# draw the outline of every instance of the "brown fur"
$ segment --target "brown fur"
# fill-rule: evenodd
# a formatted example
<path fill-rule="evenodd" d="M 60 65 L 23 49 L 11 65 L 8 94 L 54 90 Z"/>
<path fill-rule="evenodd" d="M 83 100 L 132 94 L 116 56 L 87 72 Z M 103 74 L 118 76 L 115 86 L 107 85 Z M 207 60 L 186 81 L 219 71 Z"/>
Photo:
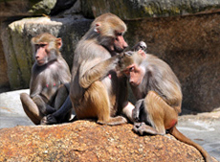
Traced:
<path fill-rule="evenodd" d="M 75 112 L 78 119 L 95 118 L 99 124 L 104 124 L 113 125 L 122 124 L 127 122 L 126 118 L 121 116 L 123 107 L 127 104 L 127 93 L 126 78 L 118 77 L 115 68 L 119 60 L 118 52 L 122 52 L 127 46 L 127 44 L 124 40 L 122 35 L 127 29 L 125 23 L 119 18 L 115 15 L 108 13 L 100 16 L 95 19 L 91 26 L 89 30 L 80 41 L 77 45 L 74 55 L 74 59 L 72 71 L 72 77 L 70 95 L 72 103 L 74 107 Z"/>
<path fill-rule="evenodd" d="M 131 87 L 135 96 L 138 100 L 133 113 L 133 117 L 136 122 L 134 126 L 134 131 L 143 135 L 144 133 L 151 134 L 160 134 L 164 135 L 167 130 L 179 140 L 195 147 L 201 152 L 204 157 L 206 161 L 212 161 L 210 155 L 200 146 L 186 137 L 176 129 L 176 124 L 178 120 L 178 115 L 181 111 L 182 93 L 180 84 L 177 78 L 171 69 L 166 63 L 155 56 L 149 54 L 141 55 L 142 52 L 131 52 L 132 54 L 130 56 L 124 55 L 124 57 L 128 57 L 121 60 L 122 67 L 127 65 L 130 69 L 129 62 L 133 61 L 132 65 L 137 64 L 137 70 L 130 71 L 130 81 L 132 78 L 139 75 L 133 75 L 139 68 L 144 70 L 143 81 L 139 84 L 131 83 Z M 140 58 L 142 58 L 142 62 L 140 64 Z M 126 63 L 126 59 L 129 60 Z"/>

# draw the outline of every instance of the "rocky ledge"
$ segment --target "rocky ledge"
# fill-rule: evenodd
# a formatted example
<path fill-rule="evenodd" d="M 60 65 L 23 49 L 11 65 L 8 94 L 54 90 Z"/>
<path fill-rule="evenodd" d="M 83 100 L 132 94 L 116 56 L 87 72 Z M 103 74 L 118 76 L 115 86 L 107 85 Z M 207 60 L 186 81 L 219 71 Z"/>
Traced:
<path fill-rule="evenodd" d="M 168 162 L 185 161 L 203 161 L 200 153 L 193 147 L 185 144 L 177 140 L 171 135 L 161 136 L 162 135 L 152 136 L 139 136 L 132 131 L 132 125 L 130 124 L 115 126 L 106 126 L 96 124 L 94 121 L 77 121 L 75 122 L 61 125 L 41 126 L 19 126 L 12 128 L 6 128 L 0 129 L 0 161 L 158 161 Z"/>

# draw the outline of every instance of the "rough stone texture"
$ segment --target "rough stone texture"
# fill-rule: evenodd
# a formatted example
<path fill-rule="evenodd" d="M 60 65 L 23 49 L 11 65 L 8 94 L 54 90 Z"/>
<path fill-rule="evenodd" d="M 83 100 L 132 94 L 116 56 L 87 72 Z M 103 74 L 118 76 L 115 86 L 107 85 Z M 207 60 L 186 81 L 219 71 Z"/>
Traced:
<path fill-rule="evenodd" d="M 2 90 L 8 90 L 9 88 L 9 84 L 8 80 L 9 82 L 7 75 L 7 65 L 5 60 L 4 51 L 3 53 L 3 48 L 1 48 L 2 46 L 2 42 L 0 39 L 0 70 L 1 68 L 0 73 L 0 88 L 1 86 L 0 93 L 2 88 Z"/>
<path fill-rule="evenodd" d="M 0 1 L 0 9 L 1 7 L 0 14 L 0 23 L 2 20 L 2 18 L 12 17 L 22 15 L 27 15 L 28 9 L 29 4 L 27 0 L 3 0 L 5 1 Z"/>
<path fill-rule="evenodd" d="M 80 0 L 34 0 L 4 0 L 0 1 L 0 9 L 1 7 L 0 14 L 0 23 L 2 20 L 1 18 L 14 18 L 18 16 L 40 16 L 45 14 L 46 15 L 56 15 L 67 11 L 71 8 L 74 7 L 76 2 L 78 3 L 76 4 L 80 3 Z M 69 12 L 69 15 L 71 15 L 75 13 L 76 12 Z M 79 10 L 78 13 L 80 12 Z"/>
<path fill-rule="evenodd" d="M 148 52 L 156 55 L 163 59 L 171 66 L 182 84 L 183 96 L 183 107 L 195 111 L 210 111 L 216 108 L 220 105 L 220 63 L 220 30 L 219 26 L 220 22 L 220 14 L 210 14 L 210 15 L 178 17 L 162 18 L 154 19 L 150 18 L 142 20 L 128 22 L 128 32 L 126 40 L 129 40 L 129 45 L 140 40 L 147 42 L 148 48 Z"/>
<path fill-rule="evenodd" d="M 128 20 L 149 17 L 162 17 L 166 16 L 167 17 L 172 16 L 194 14 L 216 12 L 218 12 L 220 7 L 220 0 L 199 0 L 201 1 L 195 0 L 183 0 L 179 1 L 175 0 L 120 0 L 113 1 L 99 0 L 64 0 L 66 1 L 60 0 L 5 0 L 4 2 L 0 0 L 0 6 L 2 10 L 0 12 L 0 18 L 3 14 L 4 16 L 35 15 L 40 15 L 45 14 L 49 15 L 51 14 L 53 15 L 66 10 L 70 8 L 74 5 L 76 1 L 80 1 L 83 15 L 87 17 L 93 18 L 103 13 L 110 12 L 116 14 L 122 18 Z"/>
<path fill-rule="evenodd" d="M 119 126 L 105 126 L 99 125 L 92 121 L 77 121 L 73 123 L 54 126 L 21 126 L 10 128 L 0 129 L 0 141 L 1 139 L 0 148 L 0 161 L 157 161 L 170 162 L 183 161 L 181 162 L 190 161 L 203 161 L 200 153 L 193 147 L 176 140 L 175 138 L 170 135 L 164 136 L 139 136 L 132 132 L 132 125 L 128 124 Z"/>
<path fill-rule="evenodd" d="M 40 1 L 38 0 L 36 4 L 36 2 L 31 4 L 34 4 L 32 5 L 31 5 L 31 9 L 27 12 L 30 13 L 32 15 L 48 14 L 50 14 L 51 11 L 55 6 L 57 2 L 57 0 L 42 0 Z"/>
<path fill-rule="evenodd" d="M 64 0 L 66 1 L 60 0 L 4 0 L 4 2 L 2 1 L 0 1 L 0 5 L 1 9 L 0 13 L 0 17 L 5 17 L 24 16 L 29 16 L 47 14 L 47 15 L 51 14 L 55 14 L 59 13 L 59 12 L 69 8 L 77 1 L 75 0 Z"/>
<path fill-rule="evenodd" d="M 5 0 L 7 1 L 0 1 L 0 25 L 1 27 L 2 23 L 6 18 L 21 15 L 26 15 L 28 10 L 28 3 L 26 0 L 18 1 L 9 1 Z M 7 64 L 5 59 L 4 50 L 3 52 L 2 38 L 0 41 L 0 92 L 10 90 L 10 86 L 9 81 L 7 74 Z M 2 33 L 2 31 L 0 28 L 0 33 Z M 3 43 L 5 41 L 7 41 L 3 39 Z"/>
<path fill-rule="evenodd" d="M 56 4 L 55 5 L 52 9 L 50 13 L 51 15 L 55 15 L 59 13 L 60 12 L 67 10 L 73 6 L 77 0 L 64 0 L 66 1 L 61 0 L 57 0 Z"/>
<path fill-rule="evenodd" d="M 83 14 L 88 17 L 95 17 L 101 15 L 102 13 L 111 12 L 126 20 L 128 20 L 149 17 L 167 17 L 171 16 L 184 15 L 204 13 L 215 12 L 219 11 L 220 5 L 220 1 L 218 0 L 211 0 L 213 1 L 207 0 L 152 0 L 120 0 L 114 1 L 98 0 L 81 0 Z"/>

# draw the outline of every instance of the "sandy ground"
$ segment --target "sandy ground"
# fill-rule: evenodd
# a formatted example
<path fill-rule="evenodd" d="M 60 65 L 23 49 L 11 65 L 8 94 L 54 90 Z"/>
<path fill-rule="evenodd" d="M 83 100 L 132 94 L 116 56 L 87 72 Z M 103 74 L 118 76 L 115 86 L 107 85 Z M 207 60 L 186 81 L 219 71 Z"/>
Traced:
<path fill-rule="evenodd" d="M 195 115 L 184 115 L 179 117 L 179 122 L 177 128 L 185 135 L 203 147 L 214 157 L 220 162 L 220 109 L 216 109 L 215 111 L 208 113 L 203 113 Z M 3 128 L 7 128 L 14 127 L 18 125 L 23 125 L 27 126 L 30 125 L 34 125 L 29 119 L 24 112 L 21 104 L 19 95 L 23 92 L 28 93 L 30 93 L 28 89 L 24 90 L 21 90 L 2 93 L 0 93 L 0 129 Z"/>

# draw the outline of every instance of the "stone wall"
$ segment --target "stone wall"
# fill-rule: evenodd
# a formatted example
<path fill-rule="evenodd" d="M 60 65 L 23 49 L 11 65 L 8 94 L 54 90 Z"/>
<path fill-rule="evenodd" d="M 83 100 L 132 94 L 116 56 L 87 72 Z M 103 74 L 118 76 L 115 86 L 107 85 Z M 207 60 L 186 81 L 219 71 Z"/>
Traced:
<path fill-rule="evenodd" d="M 138 19 L 149 17 L 164 17 L 179 16 L 196 14 L 218 12 L 220 7 L 220 1 L 218 0 L 162 0 L 118 0 L 114 1 L 98 0 L 81 0 L 82 4 L 82 13 L 87 17 L 95 17 L 103 13 L 107 12 L 111 12 L 119 16 L 120 17 L 125 20 Z"/>
<path fill-rule="evenodd" d="M 1 89 L 0 87 L 0 92 L 3 91 L 5 91 L 9 89 L 9 82 L 7 74 L 7 65 L 5 60 L 5 56 L 3 50 L 3 48 L 0 48 L 0 70 L 1 68 L 0 73 L 0 85 Z M 0 39 L 0 47 L 2 47 L 2 42 Z"/>

